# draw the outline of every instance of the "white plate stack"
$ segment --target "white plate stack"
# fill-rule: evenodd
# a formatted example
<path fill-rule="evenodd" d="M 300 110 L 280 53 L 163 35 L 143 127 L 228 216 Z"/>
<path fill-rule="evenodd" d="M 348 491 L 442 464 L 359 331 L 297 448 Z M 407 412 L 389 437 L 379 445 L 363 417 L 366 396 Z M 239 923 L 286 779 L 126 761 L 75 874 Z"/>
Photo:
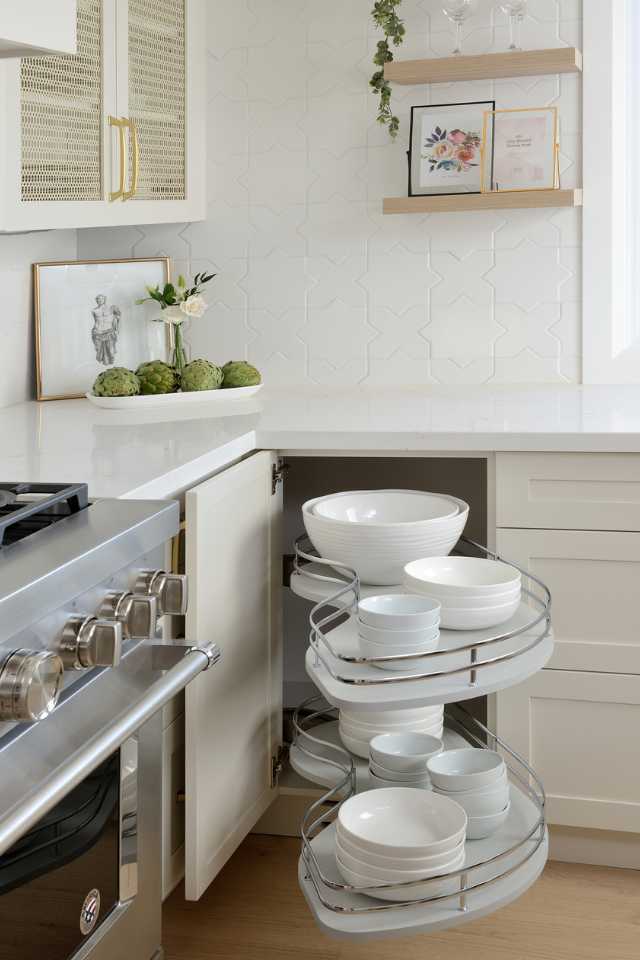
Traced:
<path fill-rule="evenodd" d="M 441 739 L 443 731 L 444 705 L 434 705 L 420 708 L 397 710 L 381 710 L 352 713 L 342 710 L 339 714 L 339 726 L 340 738 L 347 749 L 357 756 L 368 759 L 370 741 L 378 735 L 386 733 L 397 733 L 420 732 Z"/>
<path fill-rule="evenodd" d="M 442 752 L 444 748 L 442 740 L 423 733 L 391 733 L 375 737 L 370 741 L 369 772 L 370 783 L 373 788 L 403 786 L 430 790 L 431 783 L 427 767 L 428 760 Z"/>
<path fill-rule="evenodd" d="M 521 573 L 513 567 L 500 561 L 471 557 L 454 556 L 420 559 L 405 565 L 403 582 L 408 590 L 439 602 L 441 606 L 440 621 L 443 628 L 457 630 L 475 630 L 484 629 L 504 623 L 516 613 L 521 601 Z"/>
<path fill-rule="evenodd" d="M 413 673 L 428 666 L 429 659 L 419 656 L 436 650 L 439 642 L 440 604 L 427 597 L 408 594 L 389 594 L 375 596 L 359 601 L 357 618 L 360 653 L 369 660 L 391 657 L 405 657 L 409 659 L 375 662 L 371 665 L 386 671 Z"/>
<path fill-rule="evenodd" d="M 363 583 L 383 585 L 398 585 L 402 580 L 403 567 L 410 561 L 426 557 L 446 555 L 453 549 L 465 527 L 469 511 L 469 505 L 455 497 L 418 491 L 396 490 L 374 490 L 370 491 L 353 491 L 324 496 L 305 502 L 302 508 L 303 519 L 308 536 L 321 557 L 344 564 L 355 570 Z"/>
<path fill-rule="evenodd" d="M 434 792 L 453 800 L 464 809 L 468 818 L 467 839 L 482 839 L 490 836 L 498 830 L 508 818 L 510 807 L 510 790 L 506 766 L 501 756 L 495 751 L 470 747 L 448 751 L 428 759 L 427 765 Z"/>
<path fill-rule="evenodd" d="M 402 788 L 391 788 L 370 791 L 351 797 L 342 804 L 338 812 L 335 847 L 337 867 L 345 882 L 357 888 L 378 887 L 383 885 L 410 884 L 367 892 L 368 896 L 401 903 L 456 891 L 456 879 L 433 882 L 428 880 L 462 869 L 465 857 L 466 814 L 460 806 L 447 798 L 422 790 Z"/>

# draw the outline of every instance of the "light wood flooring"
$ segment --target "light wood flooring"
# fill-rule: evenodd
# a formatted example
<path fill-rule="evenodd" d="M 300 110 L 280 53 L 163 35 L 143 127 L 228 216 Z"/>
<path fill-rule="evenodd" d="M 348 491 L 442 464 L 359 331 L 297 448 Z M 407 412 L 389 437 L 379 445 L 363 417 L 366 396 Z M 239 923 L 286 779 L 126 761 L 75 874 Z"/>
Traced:
<path fill-rule="evenodd" d="M 410 939 L 392 939 L 359 945 L 327 938 L 316 927 L 297 885 L 298 840 L 250 835 L 198 904 L 184 902 L 182 889 L 177 889 L 164 906 L 164 943 L 167 960 L 309 960 L 640 960 L 640 872 L 550 862 L 542 878 L 522 899 L 494 915 L 447 932 Z"/>

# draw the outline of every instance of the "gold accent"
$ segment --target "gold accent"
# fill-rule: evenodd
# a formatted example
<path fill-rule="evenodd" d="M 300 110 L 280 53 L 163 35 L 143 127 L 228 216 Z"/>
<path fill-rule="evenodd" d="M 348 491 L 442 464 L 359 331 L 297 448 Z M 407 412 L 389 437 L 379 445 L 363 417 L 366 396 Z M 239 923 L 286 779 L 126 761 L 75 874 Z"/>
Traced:
<path fill-rule="evenodd" d="M 184 573 L 184 569 L 181 569 L 180 559 L 183 552 L 181 549 L 183 540 L 186 536 L 186 531 L 187 525 L 185 520 L 180 521 L 179 533 L 172 538 L 171 545 L 171 573 Z"/>
<path fill-rule="evenodd" d="M 109 115 L 108 120 L 109 125 L 118 128 L 120 165 L 119 178 L 119 185 L 116 191 L 109 192 L 108 198 L 109 202 L 113 202 L 119 199 L 125 199 L 125 177 L 126 159 L 127 153 L 126 149 L 125 130 L 128 126 L 128 121 L 124 118 L 119 118 Z"/>
<path fill-rule="evenodd" d="M 36 373 L 36 401 L 75 399 L 85 399 L 84 393 L 67 395 L 43 395 L 42 390 L 42 357 L 41 353 L 42 343 L 41 325 L 42 321 L 41 310 L 40 268 L 47 267 L 118 263 L 164 263 L 165 283 L 170 281 L 170 259 L 166 257 L 148 257 L 146 258 L 132 258 L 98 259 L 63 261 L 43 261 L 32 264 L 32 268 L 34 291 L 34 330 Z"/>
<path fill-rule="evenodd" d="M 139 162 L 139 144 L 137 127 L 134 121 L 127 117 L 126 122 L 130 135 L 130 141 L 132 148 L 132 156 L 131 179 L 130 189 L 122 194 L 122 200 L 125 201 L 133 198 L 136 194 L 138 186 Z"/>
<path fill-rule="evenodd" d="M 545 107 L 511 108 L 484 112 L 483 129 L 483 136 L 481 148 L 481 193 L 530 193 L 554 189 L 560 189 L 560 155 L 559 132 L 559 112 L 557 107 Z M 486 171 L 486 155 L 488 143 L 488 117 L 509 113 L 524 113 L 526 112 L 549 112 L 553 114 L 554 120 L 553 140 L 554 162 L 554 183 L 552 188 L 548 186 L 524 188 L 511 188 L 507 190 L 493 190 L 491 182 L 488 189 L 487 187 L 485 175 Z"/>

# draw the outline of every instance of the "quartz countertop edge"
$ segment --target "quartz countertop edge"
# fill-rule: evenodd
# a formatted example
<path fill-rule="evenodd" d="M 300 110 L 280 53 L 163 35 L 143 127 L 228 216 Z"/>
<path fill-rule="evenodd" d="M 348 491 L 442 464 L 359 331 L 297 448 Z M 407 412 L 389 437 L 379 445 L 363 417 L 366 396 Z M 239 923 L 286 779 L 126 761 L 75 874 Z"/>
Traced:
<path fill-rule="evenodd" d="M 0 410 L 0 461 L 3 479 L 11 481 L 87 482 L 92 496 L 155 499 L 174 496 L 257 449 L 272 449 L 288 454 L 477 454 L 503 452 L 640 453 L 640 384 L 629 386 L 547 386 L 452 388 L 427 387 L 395 389 L 267 388 L 253 400 L 146 409 L 138 412 L 102 410 L 83 400 L 23 403 Z"/>

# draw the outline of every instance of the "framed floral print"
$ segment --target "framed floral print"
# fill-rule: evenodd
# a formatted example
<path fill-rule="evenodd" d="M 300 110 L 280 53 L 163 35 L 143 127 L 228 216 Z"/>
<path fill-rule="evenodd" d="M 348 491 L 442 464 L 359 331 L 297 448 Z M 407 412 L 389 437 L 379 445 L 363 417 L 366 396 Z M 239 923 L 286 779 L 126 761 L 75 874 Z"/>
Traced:
<path fill-rule="evenodd" d="M 432 105 L 412 107 L 409 159 L 409 196 L 446 195 L 482 192 L 483 150 L 491 149 L 491 144 L 483 146 L 483 134 L 485 113 L 495 111 L 495 101 Z"/>
<path fill-rule="evenodd" d="M 62 399 L 83 397 L 99 373 L 112 365 L 134 369 L 146 359 L 167 359 L 167 340 L 164 323 L 154 323 L 158 311 L 151 304 L 138 305 L 137 301 L 147 286 L 164 285 L 169 279 L 169 259 L 164 257 L 97 261 L 42 262 L 33 264 L 37 400 Z"/>

